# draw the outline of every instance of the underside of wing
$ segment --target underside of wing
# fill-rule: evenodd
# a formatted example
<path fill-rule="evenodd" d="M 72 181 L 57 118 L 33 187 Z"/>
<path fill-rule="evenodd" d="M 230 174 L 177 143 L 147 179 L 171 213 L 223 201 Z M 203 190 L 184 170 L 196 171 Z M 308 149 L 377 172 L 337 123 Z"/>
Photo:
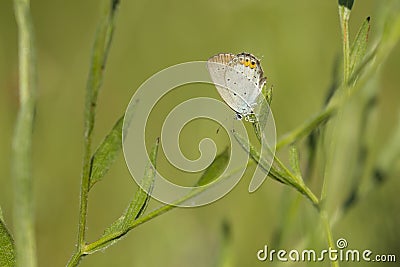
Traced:
<path fill-rule="evenodd" d="M 228 65 L 231 60 L 236 57 L 236 55 L 227 53 L 222 53 L 214 56 L 207 60 L 207 67 L 210 74 L 212 80 L 215 85 L 218 92 L 225 102 L 235 111 L 237 111 L 235 108 L 233 96 L 232 92 L 228 89 L 226 84 L 225 75 L 226 71 L 230 68 Z"/>

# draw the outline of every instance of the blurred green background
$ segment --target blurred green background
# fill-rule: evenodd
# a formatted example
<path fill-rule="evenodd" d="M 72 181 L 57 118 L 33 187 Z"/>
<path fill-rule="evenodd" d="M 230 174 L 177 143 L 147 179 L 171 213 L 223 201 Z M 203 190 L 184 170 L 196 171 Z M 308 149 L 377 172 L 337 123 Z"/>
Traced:
<path fill-rule="evenodd" d="M 169 66 L 188 61 L 205 60 L 219 52 L 239 53 L 245 51 L 262 58 L 262 65 L 270 83 L 275 86 L 272 108 L 276 123 L 278 137 L 295 127 L 320 110 L 332 78 L 333 61 L 342 54 L 337 2 L 316 0 L 302 1 L 227 1 L 121 1 L 115 34 L 106 70 L 106 74 L 98 105 L 94 144 L 98 144 L 123 112 L 136 89 L 153 74 Z M 85 90 L 92 44 L 100 10 L 98 0 L 82 1 L 38 0 L 31 2 L 36 38 L 39 89 L 33 145 L 35 208 L 39 265 L 44 266 L 64 266 L 75 248 L 77 230 L 80 178 L 82 157 L 83 113 Z M 325 238 L 318 222 L 318 216 L 309 202 L 290 189 L 270 179 L 255 193 L 249 195 L 247 188 L 251 176 L 246 176 L 227 196 L 205 207 L 185 209 L 177 208 L 135 229 L 124 239 L 105 251 L 85 258 L 80 266 L 213 266 L 220 256 L 223 220 L 231 227 L 230 252 L 232 266 L 267 266 L 269 262 L 258 262 L 255 253 L 265 245 L 277 244 L 277 230 L 284 228 L 278 248 L 291 249 L 308 239 L 307 248 L 325 248 Z M 377 253 L 395 254 L 400 261 L 400 208 L 398 200 L 399 180 L 398 160 L 395 170 L 387 182 L 366 196 L 337 223 L 333 230 L 334 239 L 345 237 L 351 248 L 370 249 Z M 18 85 L 17 34 L 12 1 L 0 1 L 0 202 L 7 225 L 12 229 L 12 181 L 10 175 L 11 142 L 18 105 Z M 88 239 L 94 241 L 109 224 L 121 214 L 137 188 L 127 169 L 122 154 L 107 175 L 91 192 L 89 202 Z M 377 122 L 371 140 L 375 152 L 383 146 L 398 122 L 400 93 L 399 86 L 400 50 L 398 45 L 382 67 L 377 81 L 378 99 Z M 375 44 L 380 32 L 381 23 L 380 10 L 386 1 L 363 0 L 355 2 L 350 23 L 351 39 L 366 16 L 371 16 L 370 48 Z M 197 155 L 197 143 L 190 143 L 206 134 L 216 140 L 220 152 L 226 145 L 225 134 L 216 135 L 217 126 L 200 129 L 187 127 L 181 139 L 184 149 L 188 154 Z M 319 195 L 322 177 L 320 171 L 310 187 Z M 215 90 L 205 90 L 205 96 L 219 97 Z M 352 151 L 351 143 L 342 152 Z M 344 263 L 340 266 L 352 266 L 356 263 Z M 301 149 L 304 161 L 306 149 Z M 397 266 L 387 263 L 381 266 Z"/>

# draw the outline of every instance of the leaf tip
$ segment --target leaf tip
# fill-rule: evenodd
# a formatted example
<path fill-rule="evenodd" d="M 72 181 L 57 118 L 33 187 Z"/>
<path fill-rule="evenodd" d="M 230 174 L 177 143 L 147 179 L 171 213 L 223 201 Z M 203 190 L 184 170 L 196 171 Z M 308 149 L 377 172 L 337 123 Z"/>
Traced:
<path fill-rule="evenodd" d="M 350 10 L 352 9 L 354 2 L 354 0 L 340 0 L 338 1 L 340 6 L 343 6 L 349 9 Z"/>

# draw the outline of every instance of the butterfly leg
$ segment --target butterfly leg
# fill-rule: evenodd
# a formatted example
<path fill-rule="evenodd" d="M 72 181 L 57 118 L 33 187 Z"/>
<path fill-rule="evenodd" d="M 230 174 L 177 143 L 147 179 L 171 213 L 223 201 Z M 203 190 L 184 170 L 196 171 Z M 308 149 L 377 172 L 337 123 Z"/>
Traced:
<path fill-rule="evenodd" d="M 242 120 L 243 116 L 242 114 L 238 113 L 236 113 L 235 118 L 237 120 Z"/>

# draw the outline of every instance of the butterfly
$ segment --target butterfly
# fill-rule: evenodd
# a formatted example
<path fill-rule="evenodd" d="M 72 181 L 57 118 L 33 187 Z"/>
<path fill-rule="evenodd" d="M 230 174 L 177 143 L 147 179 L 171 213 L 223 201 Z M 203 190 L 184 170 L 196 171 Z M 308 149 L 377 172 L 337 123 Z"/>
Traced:
<path fill-rule="evenodd" d="M 220 53 L 209 58 L 207 62 L 207 67 L 213 82 L 216 86 L 217 91 L 229 107 L 236 112 L 236 118 L 240 120 L 244 117 L 246 121 L 255 122 L 257 119 L 257 115 L 255 111 L 259 98 L 262 94 L 261 91 L 266 82 L 260 62 L 254 55 L 247 53 L 234 54 L 228 53 Z"/>

